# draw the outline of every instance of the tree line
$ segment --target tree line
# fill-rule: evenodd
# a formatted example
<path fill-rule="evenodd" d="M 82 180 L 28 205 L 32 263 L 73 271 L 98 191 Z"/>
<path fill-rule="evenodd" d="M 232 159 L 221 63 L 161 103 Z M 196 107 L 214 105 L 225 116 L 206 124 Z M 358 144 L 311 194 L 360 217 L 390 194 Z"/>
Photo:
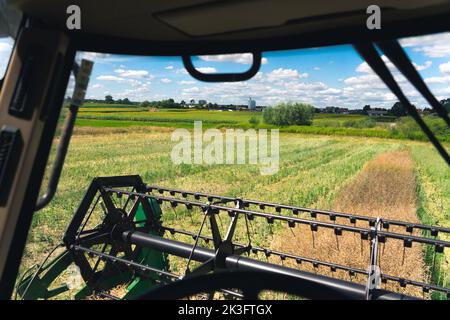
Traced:
<path fill-rule="evenodd" d="M 136 105 L 149 108 L 184 108 L 191 106 L 198 108 L 218 109 L 223 108 L 231 109 L 246 108 L 246 105 L 236 105 L 232 104 L 220 105 L 206 101 L 201 99 L 196 102 L 193 98 L 187 102 L 184 100 L 177 102 L 172 98 L 155 101 L 150 101 L 146 100 L 141 102 L 137 102 L 131 101 L 127 98 L 121 99 L 115 99 L 110 95 L 106 95 L 104 100 L 98 99 L 85 99 L 86 102 L 113 104 L 121 104 Z M 306 124 L 311 121 L 314 113 L 321 110 L 310 105 L 299 103 L 281 103 L 274 107 L 265 108 L 265 112 L 263 116 L 267 123 Z M 389 110 L 382 108 L 373 108 L 369 105 L 365 105 L 362 109 L 356 110 L 352 110 L 352 113 L 368 114 L 370 110 L 381 110 L 386 111 L 388 115 L 399 117 L 408 116 L 407 110 L 400 102 L 396 102 Z M 450 111 L 450 98 L 439 101 L 449 113 Z M 433 109 L 425 108 L 423 113 L 433 113 Z M 311 108 L 313 113 L 311 116 Z"/>

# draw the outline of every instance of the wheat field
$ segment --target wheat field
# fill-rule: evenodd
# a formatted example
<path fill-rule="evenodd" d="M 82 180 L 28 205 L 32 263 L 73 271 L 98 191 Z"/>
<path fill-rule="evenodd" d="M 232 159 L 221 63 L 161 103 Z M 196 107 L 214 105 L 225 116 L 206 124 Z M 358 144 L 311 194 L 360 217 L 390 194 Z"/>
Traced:
<path fill-rule="evenodd" d="M 355 177 L 345 184 L 335 198 L 331 209 L 336 211 L 410 222 L 419 223 L 416 213 L 417 209 L 416 182 L 413 162 L 408 151 L 390 151 L 379 155 L 367 163 Z M 310 246 L 313 240 L 311 233 L 306 227 L 296 227 L 294 232 L 284 232 L 277 236 L 274 247 L 297 255 L 310 257 L 356 268 L 367 270 L 370 259 L 370 252 L 367 245 L 361 246 L 361 239 L 356 234 L 345 233 L 337 239 L 332 230 L 323 230 L 315 235 L 315 246 Z M 380 261 L 381 271 L 386 274 L 424 282 L 428 280 L 422 252 L 423 247 L 415 243 L 412 248 L 404 249 L 401 241 L 391 240 L 381 245 Z M 418 295 L 422 294 L 419 288 L 408 287 L 403 293 Z M 396 290 L 396 285 L 390 284 L 385 287 L 391 290 Z M 358 222 L 357 226 L 364 227 L 365 223 Z M 338 219 L 340 223 L 349 224 L 342 219 Z M 309 265 L 309 271 L 314 271 L 313 267 Z"/>
<path fill-rule="evenodd" d="M 77 129 L 71 143 L 56 196 L 50 205 L 34 217 L 21 267 L 21 271 L 38 262 L 59 242 L 90 181 L 97 176 L 140 174 L 146 183 L 167 187 L 281 203 L 321 209 L 328 209 L 412 221 L 420 220 L 448 226 L 450 218 L 442 213 L 450 212 L 449 176 L 442 176 L 446 166 L 436 153 L 426 143 L 372 138 L 321 136 L 281 133 L 280 138 L 280 170 L 274 175 L 262 176 L 257 165 L 174 165 L 170 158 L 170 151 L 174 144 L 169 138 L 173 129 L 154 127 L 111 128 L 96 128 L 82 127 Z M 359 239 L 345 238 L 339 239 L 339 251 L 333 234 L 320 233 L 315 236 L 313 248 L 310 230 L 304 231 L 298 226 L 293 233 L 277 225 L 269 228 L 265 223 L 252 225 L 255 245 L 286 249 L 301 255 L 348 263 L 353 266 L 364 268 L 368 253 L 365 247 L 361 253 Z M 420 247 L 414 247 L 404 254 L 394 243 L 387 243 L 380 264 L 393 275 L 399 274 L 423 280 L 428 276 L 427 260 Z M 198 231 L 201 216 L 190 217 L 184 210 L 176 212 L 163 207 L 163 220 L 169 224 L 182 226 L 189 231 Z M 171 264 L 172 272 L 182 272 L 185 266 L 175 261 Z M 443 270 L 448 269 L 448 256 L 438 260 Z M 440 271 L 438 280 L 447 284 L 448 274 Z M 237 232 L 236 237 L 237 242 L 245 240 L 245 232 Z M 437 200 L 432 197 L 439 197 L 440 207 L 433 207 Z"/>

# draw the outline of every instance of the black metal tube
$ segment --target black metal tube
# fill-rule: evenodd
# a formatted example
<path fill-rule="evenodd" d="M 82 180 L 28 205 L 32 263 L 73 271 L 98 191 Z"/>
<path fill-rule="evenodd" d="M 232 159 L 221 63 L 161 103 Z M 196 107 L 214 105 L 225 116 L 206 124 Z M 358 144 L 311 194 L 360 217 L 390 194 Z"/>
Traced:
<path fill-rule="evenodd" d="M 294 269 L 236 255 L 230 255 L 226 257 L 225 265 L 229 270 L 262 271 L 286 275 L 302 279 L 314 286 L 324 287 L 336 293 L 335 299 L 365 299 L 365 286 L 343 280 L 323 276 L 300 270 Z M 188 258 L 192 251 L 193 245 L 136 231 L 125 231 L 122 236 L 125 242 L 138 245 L 181 257 Z M 197 246 L 193 252 L 191 259 L 200 262 L 205 262 L 215 256 L 214 250 Z M 387 300 L 407 300 L 416 298 L 383 290 L 377 290 L 374 295 L 374 299 Z"/>
<path fill-rule="evenodd" d="M 144 247 L 153 249 L 170 254 L 172 254 L 183 258 L 187 258 L 190 256 L 193 246 L 193 245 L 173 240 L 151 235 L 146 233 L 135 231 L 127 231 L 123 233 L 123 240 L 129 243 L 139 245 Z M 213 250 L 197 246 L 194 251 L 192 256 L 192 260 L 200 262 L 205 262 L 215 256 L 215 252 Z"/>
<path fill-rule="evenodd" d="M 35 208 L 35 211 L 39 211 L 49 204 L 53 198 L 56 192 L 60 176 L 63 168 L 64 162 L 66 156 L 73 131 L 79 108 L 79 106 L 75 104 L 70 104 L 69 111 L 66 117 L 61 135 L 60 142 L 58 146 L 56 155 L 46 191 L 37 201 Z M 76 78 L 77 77 L 79 69 L 78 63 L 74 63 L 72 70 Z"/>
<path fill-rule="evenodd" d="M 35 211 L 38 211 L 45 207 L 52 199 L 56 193 L 57 187 L 62 170 L 64 162 L 68 149 L 76 119 L 79 107 L 74 105 L 69 106 L 69 112 L 66 118 L 63 131 L 62 132 L 60 140 L 60 144 L 58 145 L 56 157 L 54 163 L 53 168 L 45 194 L 38 199 L 35 207 Z"/>

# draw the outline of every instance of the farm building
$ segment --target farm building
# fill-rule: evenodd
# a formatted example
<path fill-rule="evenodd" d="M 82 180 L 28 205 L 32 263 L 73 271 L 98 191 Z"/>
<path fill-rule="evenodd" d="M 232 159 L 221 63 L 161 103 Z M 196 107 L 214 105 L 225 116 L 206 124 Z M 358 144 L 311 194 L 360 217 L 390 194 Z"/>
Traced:
<path fill-rule="evenodd" d="M 367 113 L 369 116 L 385 116 L 389 113 L 388 112 L 387 110 L 371 110 L 367 111 Z"/>

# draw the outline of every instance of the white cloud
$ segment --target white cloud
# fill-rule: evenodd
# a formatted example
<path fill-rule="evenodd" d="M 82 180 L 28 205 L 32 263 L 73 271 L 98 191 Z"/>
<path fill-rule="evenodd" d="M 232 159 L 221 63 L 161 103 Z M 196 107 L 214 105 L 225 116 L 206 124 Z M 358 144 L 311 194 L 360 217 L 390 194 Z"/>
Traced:
<path fill-rule="evenodd" d="M 430 77 L 425 79 L 425 82 L 428 84 L 445 84 L 450 83 L 450 75 L 446 75 L 444 76 Z"/>
<path fill-rule="evenodd" d="M 404 38 L 400 40 L 400 44 L 404 47 L 428 46 L 434 45 L 439 43 L 446 42 L 448 39 L 450 42 L 450 33 L 445 33 L 434 34 L 423 36 L 419 36 Z"/>
<path fill-rule="evenodd" d="M 8 42 L 0 42 L 0 54 L 9 53 L 10 53 L 10 52 L 12 48 L 12 44 Z"/>
<path fill-rule="evenodd" d="M 97 80 L 108 81 L 116 81 L 118 82 L 125 81 L 125 79 L 115 76 L 111 75 L 101 75 L 96 78 Z"/>
<path fill-rule="evenodd" d="M 273 70 L 267 74 L 267 79 L 270 81 L 275 81 L 283 79 L 294 78 L 306 78 L 310 75 L 307 73 L 299 73 L 297 70 L 293 69 L 289 69 L 279 68 Z"/>
<path fill-rule="evenodd" d="M 196 87 L 190 87 L 192 88 L 187 88 L 182 90 L 183 92 L 184 93 L 189 94 L 193 93 L 197 93 L 200 92 L 200 88 Z"/>
<path fill-rule="evenodd" d="M 200 68 L 195 68 L 199 71 L 203 73 L 213 73 L 217 72 L 216 68 L 212 67 L 198 67 Z"/>
<path fill-rule="evenodd" d="M 366 74 L 368 75 L 356 76 L 350 77 L 343 80 L 345 81 L 343 81 L 346 85 L 350 85 L 359 88 L 371 88 L 378 87 L 378 83 L 382 83 L 376 75 L 372 74 Z"/>
<path fill-rule="evenodd" d="M 171 70 L 175 68 L 171 65 L 165 67 L 166 70 Z"/>
<path fill-rule="evenodd" d="M 142 101 L 148 98 L 148 92 L 151 90 L 146 86 L 142 86 L 136 88 L 130 89 L 126 89 L 120 92 L 113 94 L 114 98 L 127 98 L 131 100 L 132 101 Z"/>
<path fill-rule="evenodd" d="M 423 64 L 425 65 L 417 65 L 417 64 L 413 62 L 413 64 L 418 71 L 421 71 L 427 69 L 432 66 L 432 61 L 427 61 Z"/>
<path fill-rule="evenodd" d="M 143 78 L 144 77 L 148 78 L 149 74 L 148 71 L 144 70 L 130 70 L 118 69 L 114 71 L 120 74 L 118 75 L 121 77 L 139 78 Z"/>
<path fill-rule="evenodd" d="M 322 69 L 319 67 L 314 67 L 313 70 L 318 71 Z"/>
<path fill-rule="evenodd" d="M 190 85 L 195 83 L 195 81 L 182 80 L 182 81 L 177 82 L 182 85 Z"/>
<path fill-rule="evenodd" d="M 121 83 L 123 84 L 126 83 L 132 86 L 133 87 L 138 87 L 142 85 L 148 85 L 148 83 L 144 83 L 136 79 L 131 79 L 129 78 L 112 75 L 101 75 L 96 78 L 96 79 L 102 81 L 107 81 Z"/>
<path fill-rule="evenodd" d="M 446 57 L 450 56 L 450 44 L 438 44 L 440 45 L 428 46 L 422 47 L 417 49 L 416 51 L 420 51 L 424 53 L 426 56 L 434 58 L 439 58 Z"/>
<path fill-rule="evenodd" d="M 424 36 L 406 38 L 401 40 L 400 44 L 405 47 L 410 47 L 417 52 L 421 52 L 425 55 L 432 58 L 439 58 L 446 57 L 450 56 L 450 33 L 442 33 Z"/>
<path fill-rule="evenodd" d="M 174 71 L 178 74 L 185 74 L 187 75 L 188 73 L 186 69 L 184 68 L 179 68 L 181 69 L 177 69 Z"/>
<path fill-rule="evenodd" d="M 450 73 L 450 61 L 446 63 L 444 63 L 439 65 L 439 69 L 441 73 Z"/>
<path fill-rule="evenodd" d="M 107 63 L 107 64 L 119 62 L 128 61 L 129 58 L 120 56 L 102 53 L 92 52 L 77 52 L 75 60 L 79 62 L 82 60 L 80 59 L 85 59 L 93 61 L 95 63 Z"/>
<path fill-rule="evenodd" d="M 8 38 L 6 39 L 0 39 L 0 79 L 2 78 L 6 70 L 7 65 L 11 54 L 13 45 L 12 44 L 12 39 Z"/>
<path fill-rule="evenodd" d="M 364 73 L 373 73 L 372 69 L 371 68 L 366 62 L 362 62 L 356 69 L 357 72 Z M 398 71 L 394 65 L 389 59 L 387 56 L 383 55 L 381 57 L 383 61 L 391 72 L 394 73 L 398 73 Z M 422 65 L 417 65 L 417 64 L 413 62 L 413 64 L 416 68 L 418 71 L 424 70 L 428 68 L 432 65 L 432 61 L 427 61 Z"/>
<path fill-rule="evenodd" d="M 373 73 L 372 69 L 371 68 L 366 62 L 362 62 L 356 69 L 357 72 L 364 73 Z M 381 57 L 390 71 L 395 71 L 395 67 L 389 59 L 384 55 L 381 56 Z"/>
<path fill-rule="evenodd" d="M 167 78 L 162 78 L 160 81 L 163 83 L 170 83 L 173 81 Z"/>
<path fill-rule="evenodd" d="M 248 53 L 241 53 L 239 54 L 227 54 L 211 55 L 207 55 L 199 56 L 199 58 L 205 61 L 218 62 L 232 62 L 242 64 L 252 64 L 253 60 L 253 58 L 252 54 Z M 262 64 L 266 64 L 268 62 L 267 58 L 262 57 L 264 58 L 261 58 L 261 62 Z"/>
<path fill-rule="evenodd" d="M 78 60 L 85 59 L 93 61 L 95 61 L 95 62 L 102 59 L 108 58 L 112 55 L 109 54 L 93 52 L 77 52 L 76 59 Z"/>

